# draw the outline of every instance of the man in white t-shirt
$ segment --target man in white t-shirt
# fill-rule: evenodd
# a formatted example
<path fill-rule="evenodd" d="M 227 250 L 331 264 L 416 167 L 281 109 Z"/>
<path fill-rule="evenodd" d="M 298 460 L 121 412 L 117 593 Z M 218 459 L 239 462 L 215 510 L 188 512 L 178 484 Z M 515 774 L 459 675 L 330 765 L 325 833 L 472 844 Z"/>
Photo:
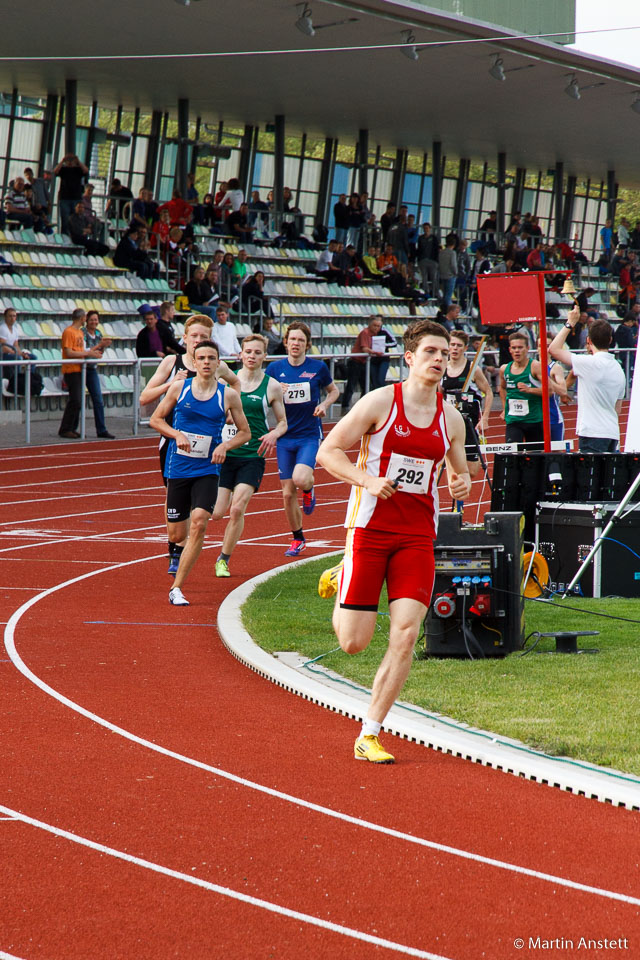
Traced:
<path fill-rule="evenodd" d="M 620 438 L 619 415 L 626 388 L 626 380 L 622 368 L 609 350 L 613 337 L 612 326 L 606 320 L 595 320 L 589 328 L 586 341 L 587 355 L 578 355 L 565 348 L 565 342 L 570 333 L 579 321 L 580 311 L 577 305 L 569 312 L 567 321 L 551 343 L 549 349 L 552 358 L 570 367 L 578 382 L 578 406 L 576 431 L 579 439 L 579 451 L 588 453 L 615 452 L 618 448 Z"/>
<path fill-rule="evenodd" d="M 221 357 L 238 357 L 241 351 L 241 348 L 237 338 L 235 325 L 228 320 L 228 308 L 222 305 L 217 308 L 216 315 L 216 320 L 212 332 L 212 339 L 218 344 Z"/>

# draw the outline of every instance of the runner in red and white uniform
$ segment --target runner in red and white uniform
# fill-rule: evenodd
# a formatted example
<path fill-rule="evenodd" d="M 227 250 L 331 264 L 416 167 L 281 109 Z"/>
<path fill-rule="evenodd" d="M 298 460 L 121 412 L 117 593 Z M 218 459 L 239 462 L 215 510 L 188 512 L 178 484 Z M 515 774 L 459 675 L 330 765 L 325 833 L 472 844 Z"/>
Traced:
<path fill-rule="evenodd" d="M 364 396 L 327 436 L 318 452 L 318 462 L 332 475 L 353 484 L 345 524 L 348 529 L 344 562 L 332 621 L 342 650 L 353 655 L 365 649 L 374 634 L 380 590 L 386 579 L 390 614 L 389 646 L 374 680 L 370 707 L 354 749 L 356 758 L 378 763 L 392 763 L 395 759 L 381 747 L 378 735 L 385 716 L 402 689 L 410 670 L 414 647 L 431 598 L 434 576 L 433 543 L 437 530 L 438 514 L 437 476 L 439 463 L 445 459 L 450 494 L 454 500 L 467 498 L 471 485 L 465 454 L 465 426 L 461 414 L 436 390 L 447 365 L 449 336 L 444 327 L 427 319 L 413 323 L 404 335 L 405 360 L 409 368 L 409 378 L 401 384 L 385 386 Z M 354 465 L 345 452 L 361 441 L 358 460 Z"/>

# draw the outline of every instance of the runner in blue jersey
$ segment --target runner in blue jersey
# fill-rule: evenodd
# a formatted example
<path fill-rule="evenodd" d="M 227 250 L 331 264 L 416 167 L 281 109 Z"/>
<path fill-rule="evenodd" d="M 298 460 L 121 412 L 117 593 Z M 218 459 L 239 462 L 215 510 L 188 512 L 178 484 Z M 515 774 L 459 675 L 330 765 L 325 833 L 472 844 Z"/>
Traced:
<path fill-rule="evenodd" d="M 174 584 L 169 595 L 170 604 L 188 606 L 182 587 L 202 548 L 207 525 L 215 506 L 220 468 L 228 451 L 250 440 L 251 433 L 237 392 L 218 383 L 216 376 L 219 360 L 218 346 L 212 341 L 202 341 L 192 352 L 197 375 L 189 380 L 175 380 L 151 418 L 150 425 L 170 441 L 164 471 L 167 481 L 167 511 L 169 539 L 175 543 L 181 542 L 189 531 L 187 543 L 181 556 Z M 221 443 L 222 431 L 229 412 L 237 429 L 235 436 Z M 173 413 L 173 426 L 166 419 Z"/>
<path fill-rule="evenodd" d="M 297 491 L 302 490 L 303 511 L 308 516 L 315 509 L 314 472 L 317 451 L 323 438 L 321 421 L 330 405 L 337 401 L 339 392 L 325 363 L 305 356 L 311 344 L 311 333 L 308 325 L 296 320 L 287 329 L 284 340 L 288 358 L 272 362 L 268 368 L 268 375 L 282 385 L 288 427 L 285 435 L 277 440 L 277 457 L 285 510 L 292 532 L 292 542 L 285 556 L 297 556 L 305 549 L 306 543 L 302 528 L 302 513 L 298 502 Z M 325 399 L 321 401 L 322 391 L 326 391 Z"/>

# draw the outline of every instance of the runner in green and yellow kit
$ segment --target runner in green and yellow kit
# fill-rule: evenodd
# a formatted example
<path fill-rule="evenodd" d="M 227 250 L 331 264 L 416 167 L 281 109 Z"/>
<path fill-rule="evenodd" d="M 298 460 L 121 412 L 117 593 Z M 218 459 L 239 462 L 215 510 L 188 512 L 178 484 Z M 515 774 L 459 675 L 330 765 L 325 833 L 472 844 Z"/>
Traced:
<path fill-rule="evenodd" d="M 542 373 L 540 361 L 528 358 L 529 341 L 527 333 L 516 331 L 509 336 L 509 350 L 513 360 L 500 368 L 500 380 L 499 391 L 503 406 L 501 417 L 506 423 L 505 441 L 534 445 L 543 444 L 543 430 L 542 392 L 541 379 Z"/>
<path fill-rule="evenodd" d="M 275 453 L 276 440 L 287 431 L 287 423 L 281 386 L 263 371 L 262 366 L 267 353 L 267 339 L 259 334 L 251 334 L 243 339 L 241 352 L 242 368 L 237 372 L 240 381 L 242 406 L 251 431 L 251 439 L 228 456 L 221 469 L 216 503 L 213 518 L 221 519 L 230 507 L 230 518 L 225 530 L 222 549 L 215 566 L 216 577 L 230 577 L 228 561 L 243 531 L 245 513 L 251 497 L 260 485 L 265 467 L 265 456 Z M 269 406 L 273 411 L 277 425 L 270 431 L 267 417 Z M 226 432 L 232 434 L 235 427 L 227 425 Z"/>

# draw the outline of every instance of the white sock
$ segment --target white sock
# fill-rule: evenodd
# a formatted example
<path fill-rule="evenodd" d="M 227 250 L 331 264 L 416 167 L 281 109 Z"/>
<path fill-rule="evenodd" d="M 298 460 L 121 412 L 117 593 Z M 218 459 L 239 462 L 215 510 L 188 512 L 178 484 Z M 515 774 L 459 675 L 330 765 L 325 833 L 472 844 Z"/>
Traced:
<path fill-rule="evenodd" d="M 381 723 L 371 719 L 366 718 L 363 724 L 361 732 L 361 737 L 369 735 L 372 736 L 378 736 L 381 728 Z"/>

